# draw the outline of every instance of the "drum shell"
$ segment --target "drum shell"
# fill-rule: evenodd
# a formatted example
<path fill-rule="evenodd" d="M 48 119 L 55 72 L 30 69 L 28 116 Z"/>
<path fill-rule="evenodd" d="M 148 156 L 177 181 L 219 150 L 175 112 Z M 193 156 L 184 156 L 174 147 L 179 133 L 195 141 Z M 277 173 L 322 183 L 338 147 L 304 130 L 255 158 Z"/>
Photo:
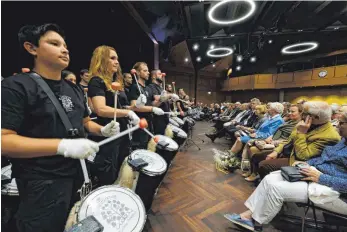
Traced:
<path fill-rule="evenodd" d="M 173 140 L 180 146 L 184 143 L 187 138 L 187 135 L 185 138 L 181 136 L 178 136 L 178 133 L 175 132 L 175 128 L 177 128 L 177 130 L 182 130 L 183 132 L 183 130 L 177 127 L 172 126 L 173 136 L 174 134 Z"/>
<path fill-rule="evenodd" d="M 1 227 L 2 231 L 17 231 L 16 228 L 16 222 L 15 217 L 14 217 L 18 209 L 20 200 L 19 196 L 11 195 L 13 196 L 1 194 L 1 202 L 2 200 L 1 207 Z"/>
<path fill-rule="evenodd" d="M 136 186 L 135 192 L 141 199 L 145 207 L 147 213 L 151 208 L 152 204 L 158 188 L 159 188 L 161 182 L 164 177 L 166 172 L 160 175 L 154 176 L 150 176 L 140 172 L 140 173 Z"/>

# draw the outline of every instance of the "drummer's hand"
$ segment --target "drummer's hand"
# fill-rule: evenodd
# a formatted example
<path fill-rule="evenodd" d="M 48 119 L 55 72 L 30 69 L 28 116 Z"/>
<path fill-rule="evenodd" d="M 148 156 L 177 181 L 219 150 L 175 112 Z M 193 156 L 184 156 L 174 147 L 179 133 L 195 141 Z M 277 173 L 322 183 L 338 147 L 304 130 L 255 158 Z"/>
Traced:
<path fill-rule="evenodd" d="M 170 116 L 172 117 L 176 117 L 177 116 L 177 112 L 170 112 Z"/>
<path fill-rule="evenodd" d="M 96 143 L 92 141 L 87 139 L 80 138 L 78 139 L 62 139 L 58 145 L 57 154 L 66 157 L 78 159 L 84 159 L 93 154 L 98 152 L 99 150 L 99 145 Z"/>
<path fill-rule="evenodd" d="M 130 120 L 133 125 L 138 125 L 140 121 L 140 119 L 133 111 L 129 111 L 128 116 Z"/>
<path fill-rule="evenodd" d="M 176 94 L 171 94 L 171 98 L 174 102 L 179 100 L 179 96 Z"/>
<path fill-rule="evenodd" d="M 184 116 L 184 112 L 182 111 L 180 111 L 180 114 L 183 118 Z"/>
<path fill-rule="evenodd" d="M 152 110 L 153 113 L 157 115 L 164 115 L 164 111 L 160 108 L 157 107 L 153 107 Z"/>
<path fill-rule="evenodd" d="M 120 133 L 120 128 L 119 123 L 112 120 L 112 121 L 105 126 L 101 128 L 101 134 L 105 137 L 110 137 L 119 133 Z"/>
<path fill-rule="evenodd" d="M 140 108 L 144 106 L 145 106 L 145 105 L 147 102 L 147 98 L 144 94 L 140 94 L 136 101 L 135 106 L 136 108 Z"/>

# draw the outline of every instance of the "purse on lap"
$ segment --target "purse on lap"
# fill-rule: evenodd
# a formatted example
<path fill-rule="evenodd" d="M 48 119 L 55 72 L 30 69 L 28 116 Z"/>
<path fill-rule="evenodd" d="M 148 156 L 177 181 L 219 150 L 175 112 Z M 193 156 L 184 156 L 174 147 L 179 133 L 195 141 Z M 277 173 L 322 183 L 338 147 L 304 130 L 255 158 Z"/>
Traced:
<path fill-rule="evenodd" d="M 298 167 L 294 166 L 284 166 L 286 167 L 281 167 L 281 174 L 283 178 L 289 182 L 294 182 L 301 181 L 301 180 L 306 177 L 300 173 L 300 169 Z"/>

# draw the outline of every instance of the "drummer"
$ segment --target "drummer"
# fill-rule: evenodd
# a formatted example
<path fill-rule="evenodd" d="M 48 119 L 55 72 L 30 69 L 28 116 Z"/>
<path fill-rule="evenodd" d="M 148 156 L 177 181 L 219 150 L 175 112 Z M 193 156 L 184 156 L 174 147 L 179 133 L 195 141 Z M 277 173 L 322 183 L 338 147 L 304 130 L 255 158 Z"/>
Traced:
<path fill-rule="evenodd" d="M 151 125 L 151 121 L 152 113 L 159 115 L 164 115 L 164 111 L 157 107 L 151 105 L 151 101 L 147 99 L 148 95 L 145 89 L 145 83 L 149 78 L 149 73 L 147 64 L 143 62 L 137 62 L 133 67 L 136 71 L 136 75 L 138 79 L 138 86 L 136 82 L 131 85 L 128 99 L 130 102 L 132 107 L 138 108 L 135 110 L 140 118 L 145 118 L 148 122 L 148 127 L 151 131 L 152 126 Z M 142 149 L 146 149 L 149 140 L 149 136 L 144 130 L 138 130 L 133 133 L 133 139 L 132 143 L 134 147 Z"/>
<path fill-rule="evenodd" d="M 165 112 L 169 112 L 170 110 L 168 101 L 171 99 L 176 102 L 179 98 L 176 94 L 167 93 L 166 91 L 164 92 L 162 87 L 163 77 L 161 71 L 162 70 L 156 69 L 152 71 L 151 72 L 151 77 L 152 83 L 148 85 L 145 89 L 148 95 L 147 101 L 151 101 L 151 102 L 153 106 L 156 106 L 160 108 Z M 159 134 L 164 135 L 166 127 L 169 122 L 169 117 L 168 113 L 163 115 L 154 115 L 153 118 L 153 128 L 154 134 Z"/>
<path fill-rule="evenodd" d="M 184 88 L 179 88 L 178 91 L 180 100 L 179 100 L 176 102 L 177 106 L 177 108 L 180 113 L 181 118 L 182 118 L 186 115 L 185 114 L 188 110 L 189 109 L 185 106 L 187 105 L 182 102 L 185 101 L 186 94 L 185 93 L 183 89 Z"/>
<path fill-rule="evenodd" d="M 108 124 L 103 127 L 90 120 L 86 106 L 83 100 L 83 94 L 78 86 L 61 78 L 61 73 L 69 64 L 70 58 L 62 30 L 56 24 L 45 24 L 38 26 L 25 26 L 21 28 L 18 34 L 20 46 L 25 56 L 33 62 L 33 72 L 9 77 L 4 80 L 1 85 L 2 103 L 2 124 L 1 135 L 2 155 L 10 157 L 12 165 L 12 177 L 16 179 L 20 200 L 18 211 L 16 215 L 18 232 L 62 232 L 69 212 L 73 195 L 82 183 L 79 178 L 80 166 L 78 159 L 83 159 L 99 150 L 99 144 L 84 138 L 84 128 L 96 135 L 111 136 L 119 132 L 119 126 L 115 123 Z M 64 125 L 50 99 L 45 92 L 30 75 L 36 74 L 43 79 L 63 107 L 74 129 L 74 136 L 65 129 Z"/>
<path fill-rule="evenodd" d="M 129 104 L 127 97 L 124 91 L 123 78 L 120 66 L 118 60 L 118 55 L 113 47 L 105 46 L 104 45 L 96 48 L 94 51 L 92 56 L 89 70 L 91 78 L 88 84 L 88 92 L 92 102 L 97 117 L 96 122 L 101 125 L 105 125 L 113 121 L 115 110 L 114 96 L 115 92 L 111 87 L 112 82 L 116 81 L 121 85 L 121 89 L 118 91 L 116 115 L 120 124 L 120 130 L 123 131 L 127 129 L 128 119 L 134 124 L 139 124 L 139 118 L 133 111 L 125 109 Z M 96 177 L 100 185 L 106 185 L 113 184 L 117 178 L 120 166 L 124 159 L 129 153 L 129 139 L 127 135 L 101 147 L 99 152 L 96 156 L 92 168 L 92 175 Z M 90 136 L 90 139 L 94 141 L 100 141 L 105 138 L 98 136 Z"/>

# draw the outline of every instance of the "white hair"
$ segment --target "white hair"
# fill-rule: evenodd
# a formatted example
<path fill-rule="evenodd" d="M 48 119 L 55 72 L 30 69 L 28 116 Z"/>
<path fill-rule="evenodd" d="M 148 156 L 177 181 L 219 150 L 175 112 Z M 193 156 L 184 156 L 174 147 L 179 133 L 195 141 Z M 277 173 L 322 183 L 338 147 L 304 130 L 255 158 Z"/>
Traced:
<path fill-rule="evenodd" d="M 347 105 L 344 105 L 346 106 L 342 106 L 339 110 L 338 113 L 341 114 L 342 117 L 346 120 L 347 120 Z"/>
<path fill-rule="evenodd" d="M 331 106 L 333 113 L 335 113 L 339 110 L 340 106 L 340 105 L 336 103 L 332 103 Z"/>
<path fill-rule="evenodd" d="M 271 109 L 275 110 L 276 113 L 281 114 L 283 113 L 284 107 L 281 103 L 277 102 L 271 102 L 273 103 L 269 103 L 269 109 Z"/>
<path fill-rule="evenodd" d="M 321 122 L 323 123 L 327 122 L 331 120 L 332 112 L 331 106 L 328 103 L 320 101 L 307 101 L 309 102 L 305 102 L 303 106 L 304 110 L 304 112 L 306 112 L 312 115 L 317 116 L 318 116 Z"/>

